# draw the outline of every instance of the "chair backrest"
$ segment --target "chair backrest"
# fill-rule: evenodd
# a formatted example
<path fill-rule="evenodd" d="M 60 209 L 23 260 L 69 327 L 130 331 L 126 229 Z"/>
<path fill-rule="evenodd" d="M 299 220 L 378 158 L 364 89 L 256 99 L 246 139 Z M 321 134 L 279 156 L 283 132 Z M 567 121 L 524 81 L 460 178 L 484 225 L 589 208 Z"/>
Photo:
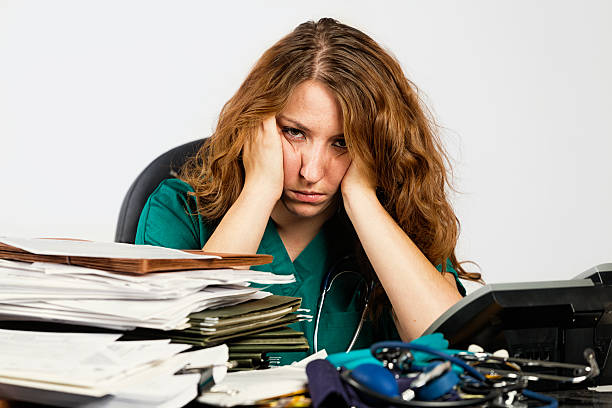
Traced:
<path fill-rule="evenodd" d="M 130 243 L 134 243 L 139 219 L 143 208 L 149 196 L 164 179 L 176 177 L 178 172 L 187 159 L 196 153 L 206 139 L 199 139 L 201 140 L 192 141 L 172 149 L 153 160 L 140 174 L 131 185 L 122 203 L 117 224 L 115 238 L 115 242 Z"/>

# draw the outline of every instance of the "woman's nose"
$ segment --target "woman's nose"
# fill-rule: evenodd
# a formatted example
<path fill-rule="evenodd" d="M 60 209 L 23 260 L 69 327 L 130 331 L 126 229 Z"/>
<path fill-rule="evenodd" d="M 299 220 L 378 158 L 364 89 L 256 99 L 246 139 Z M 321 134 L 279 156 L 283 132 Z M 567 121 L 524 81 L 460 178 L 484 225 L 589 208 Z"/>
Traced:
<path fill-rule="evenodd" d="M 322 179 L 325 173 L 325 167 L 326 159 L 324 149 L 319 148 L 312 146 L 302 151 L 302 158 L 300 174 L 308 183 L 315 183 Z"/>

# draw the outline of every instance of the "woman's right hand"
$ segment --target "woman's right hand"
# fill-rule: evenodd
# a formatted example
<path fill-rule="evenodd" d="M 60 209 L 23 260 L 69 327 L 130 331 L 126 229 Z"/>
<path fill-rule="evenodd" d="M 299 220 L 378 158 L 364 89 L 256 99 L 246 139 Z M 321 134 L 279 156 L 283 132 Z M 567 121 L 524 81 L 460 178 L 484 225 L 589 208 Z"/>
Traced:
<path fill-rule="evenodd" d="M 283 190 L 284 175 L 283 164 L 283 152 L 281 139 L 281 135 L 277 126 L 275 116 L 273 115 L 264 119 L 255 133 L 246 142 L 243 149 L 243 163 L 245 170 L 245 181 L 244 190 L 257 192 L 257 194 L 262 194 L 275 199 L 275 203 L 280 198 Z"/>
<path fill-rule="evenodd" d="M 203 247 L 203 251 L 216 252 L 243 253 L 256 253 L 266 228 L 271 212 L 282 195 L 284 177 L 281 135 L 277 127 L 275 116 L 271 116 L 264 119 L 254 134 L 249 137 L 243 147 L 242 158 L 245 171 L 245 182 L 242 192 L 223 217 L 211 236 Z"/>

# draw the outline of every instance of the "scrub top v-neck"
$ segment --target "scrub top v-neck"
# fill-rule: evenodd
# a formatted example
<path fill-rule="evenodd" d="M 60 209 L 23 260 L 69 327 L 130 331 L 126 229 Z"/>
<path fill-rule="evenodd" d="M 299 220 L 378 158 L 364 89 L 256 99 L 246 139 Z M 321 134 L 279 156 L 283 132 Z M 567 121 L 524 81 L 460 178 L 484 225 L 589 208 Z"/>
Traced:
<path fill-rule="evenodd" d="M 301 314 L 310 315 L 313 319 L 306 319 L 289 326 L 304 333 L 310 346 L 309 352 L 274 353 L 280 360 L 280 364 L 287 364 L 302 359 L 313 352 L 313 339 L 317 308 L 322 289 L 322 284 L 325 274 L 335 262 L 353 251 L 355 239 L 350 230 L 339 217 L 335 216 L 326 222 L 316 236 L 292 262 L 280 237 L 273 221 L 269 219 L 257 253 L 273 255 L 274 259 L 271 264 L 256 266 L 251 269 L 272 272 L 276 274 L 294 274 L 296 282 L 291 284 L 273 285 L 266 286 L 266 290 L 275 294 L 302 297 Z M 201 249 L 216 228 L 216 223 L 204 219 L 198 214 L 196 200 L 190 193 L 194 190 L 186 183 L 177 179 L 169 179 L 162 182 L 149 198 L 142 211 L 135 242 L 139 244 L 148 244 L 180 249 Z M 320 318 L 318 340 L 319 349 L 325 348 L 328 353 L 345 351 L 349 344 L 361 317 L 364 294 L 363 287 L 353 274 L 346 274 L 341 279 L 337 279 L 327 297 Z M 389 313 L 378 318 L 375 326 L 369 319 L 365 322 L 354 348 L 364 348 L 379 340 L 400 339 Z M 463 287 L 458 282 L 458 289 L 464 294 Z M 456 272 L 451 267 L 450 271 L 456 276 Z"/>
<path fill-rule="evenodd" d="M 273 263 L 251 268 L 253 269 L 270 271 L 277 274 L 293 274 L 296 280 L 295 284 L 273 285 L 265 289 L 279 295 L 302 297 L 301 314 L 313 316 L 311 320 L 305 320 L 291 325 L 294 329 L 304 332 L 311 348 L 308 353 L 274 353 L 277 357 L 281 356 L 281 363 L 285 364 L 304 357 L 313 352 L 315 320 L 321 293 L 323 289 L 322 284 L 325 274 L 337 260 L 349 254 L 353 248 L 350 232 L 342 226 L 339 219 L 333 218 L 327 222 L 313 239 L 292 262 L 280 237 L 273 221 L 269 220 L 257 253 L 265 253 L 274 255 Z M 347 277 L 336 281 L 333 291 L 326 301 L 320 318 L 318 340 L 319 349 L 325 348 L 328 353 L 346 351 L 361 318 L 363 303 L 363 285 L 353 277 Z M 359 336 L 355 348 L 368 347 L 374 340 L 372 323 L 368 321 Z M 393 339 L 400 339 L 397 334 L 393 333 Z"/>

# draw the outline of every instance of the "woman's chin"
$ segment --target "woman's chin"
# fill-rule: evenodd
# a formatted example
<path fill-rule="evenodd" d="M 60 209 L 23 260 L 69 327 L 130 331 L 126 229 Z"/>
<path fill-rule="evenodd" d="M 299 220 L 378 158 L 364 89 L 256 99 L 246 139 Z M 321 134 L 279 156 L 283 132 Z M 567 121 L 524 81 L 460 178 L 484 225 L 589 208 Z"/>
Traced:
<path fill-rule="evenodd" d="M 329 203 L 325 203 L 314 205 L 315 204 L 297 202 L 293 201 L 289 202 L 287 201 L 283 201 L 285 207 L 289 213 L 296 217 L 303 218 L 312 218 L 324 216 L 327 217 L 334 213 L 332 208 L 331 210 Z"/>

